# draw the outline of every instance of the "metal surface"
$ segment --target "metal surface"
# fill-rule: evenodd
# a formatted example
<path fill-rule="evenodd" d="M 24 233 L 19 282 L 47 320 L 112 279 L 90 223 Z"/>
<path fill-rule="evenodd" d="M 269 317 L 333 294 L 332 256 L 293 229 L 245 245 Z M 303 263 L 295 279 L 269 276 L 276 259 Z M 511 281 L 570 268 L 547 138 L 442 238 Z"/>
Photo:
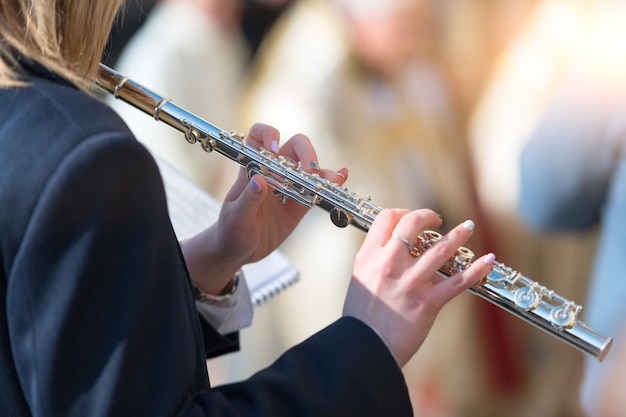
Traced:
<path fill-rule="evenodd" d="M 265 150 L 257 150 L 245 143 L 243 135 L 235 131 L 227 132 L 185 110 L 163 97 L 101 64 L 97 84 L 103 90 L 182 132 L 189 143 L 199 143 L 205 151 L 219 153 L 245 167 L 249 176 L 259 174 L 264 176 L 272 188 L 285 199 L 290 198 L 309 208 L 316 206 L 329 212 L 333 223 L 339 227 L 354 226 L 366 232 L 382 208 L 338 185 L 316 175 L 305 172 L 299 164 Z M 608 353 L 612 344 L 612 339 L 595 331 L 579 319 L 582 307 L 499 262 L 495 262 L 493 269 L 484 280 L 468 290 L 579 350 L 602 361 Z M 442 275 L 448 277 L 470 265 L 474 258 L 473 252 L 462 246 L 457 252 L 438 272 Z M 410 248 L 413 256 L 419 256 L 442 237 L 436 231 L 425 231 Z"/>

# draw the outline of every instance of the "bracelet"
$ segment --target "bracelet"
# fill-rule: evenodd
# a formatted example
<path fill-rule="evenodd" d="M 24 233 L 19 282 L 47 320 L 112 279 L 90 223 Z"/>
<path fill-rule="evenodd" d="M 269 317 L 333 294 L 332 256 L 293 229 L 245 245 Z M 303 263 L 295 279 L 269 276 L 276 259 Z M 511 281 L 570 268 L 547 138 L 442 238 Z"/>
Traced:
<path fill-rule="evenodd" d="M 202 291 L 192 282 L 192 290 L 195 300 L 207 304 L 211 305 L 219 303 L 224 301 L 231 297 L 236 291 L 238 286 L 239 282 L 240 273 L 238 271 L 231 282 L 230 288 L 226 289 L 228 290 L 216 296 L 208 294 Z"/>
<path fill-rule="evenodd" d="M 231 282 L 230 286 L 226 291 L 216 296 L 208 294 L 200 290 L 191 279 L 192 291 L 193 295 L 196 300 L 203 303 L 211 305 L 219 303 L 226 300 L 232 296 L 236 292 L 239 282 L 240 272 L 238 271 L 235 275 Z M 179 241 L 179 245 L 182 249 L 182 246 L 190 239 L 188 238 Z"/>

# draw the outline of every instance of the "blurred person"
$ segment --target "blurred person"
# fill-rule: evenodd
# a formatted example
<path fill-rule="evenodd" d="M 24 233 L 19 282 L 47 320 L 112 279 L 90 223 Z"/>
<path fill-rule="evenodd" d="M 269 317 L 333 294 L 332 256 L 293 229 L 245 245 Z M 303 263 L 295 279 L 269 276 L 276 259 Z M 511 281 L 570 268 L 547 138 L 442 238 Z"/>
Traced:
<path fill-rule="evenodd" d="M 288 135 L 301 130 L 311 137 L 320 155 L 332 164 L 348 160 L 350 167 L 349 190 L 382 206 L 430 207 L 441 214 L 447 226 L 477 211 L 472 202 L 472 182 L 464 143 L 458 130 L 445 76 L 437 62 L 436 49 L 438 2 L 429 0 L 300 0 L 293 5 L 274 26 L 259 50 L 246 85 L 243 102 L 243 128 L 255 120 L 267 121 Z M 328 277 L 330 271 L 349 271 L 351 258 L 363 240 L 363 233 L 353 228 L 337 229 L 325 213 L 312 213 L 281 248 L 300 268 L 302 280 L 286 296 L 267 306 L 274 316 L 268 320 L 275 352 L 298 341 L 310 331 L 325 326 L 339 310 L 347 282 Z M 434 330 L 428 342 L 405 370 L 416 415 L 455 415 L 480 388 L 480 341 L 474 332 L 473 299 L 464 298 L 449 305 L 439 318 L 444 324 L 440 331 Z M 475 235 L 470 246 L 480 251 L 480 237 Z M 296 313 L 295 305 L 305 308 Z M 261 363 L 271 358 L 258 358 Z"/>
<path fill-rule="evenodd" d="M 115 20 L 106 45 L 102 61 L 106 65 L 113 67 L 127 43 L 135 33 L 143 24 L 157 0 L 124 0 L 124 12 L 119 14 Z"/>
<path fill-rule="evenodd" d="M 580 399 L 588 417 L 611 417 L 626 416 L 626 407 L 623 396 L 626 360 L 626 282 L 621 271 L 626 247 L 626 228 L 623 215 L 626 209 L 626 89 L 626 30 L 624 24 L 626 17 L 626 3 L 617 1 L 590 2 L 571 42 L 575 45 L 562 65 L 559 81 L 546 99 L 546 105 L 529 140 L 524 146 L 521 160 L 519 209 L 528 225 L 541 233 L 565 233 L 584 234 L 599 227 L 599 240 L 591 252 L 594 258 L 588 289 L 585 294 L 584 320 L 603 334 L 614 337 L 614 344 L 606 359 L 602 363 L 586 357 Z"/>
<path fill-rule="evenodd" d="M 564 69 L 573 55 L 582 52 L 580 40 L 584 36 L 589 3 L 564 0 L 545 0 L 535 3 L 515 30 L 511 31 L 508 42 L 490 68 L 489 77 L 470 114 L 468 129 L 476 176 L 477 194 L 489 224 L 491 250 L 496 250 L 502 262 L 569 299 L 581 303 L 586 296 L 594 246 L 597 240 L 597 231 L 592 228 L 581 234 L 559 232 L 541 233 L 529 227 L 523 220 L 517 208 L 521 201 L 529 197 L 520 195 L 519 165 L 523 147 L 540 123 L 548 101 L 560 84 Z M 577 416 L 582 412 L 576 399 L 581 376 L 583 357 L 578 351 L 542 334 L 532 327 L 514 320 L 507 320 L 506 327 L 511 329 L 512 342 L 516 348 L 515 361 L 522 365 L 518 388 L 509 398 L 503 395 L 494 395 L 493 403 L 510 404 L 512 411 L 506 415 L 516 416 L 542 415 L 551 416 Z M 550 154 L 554 169 L 561 169 L 560 154 Z M 548 186 L 555 177 L 547 175 L 540 180 Z M 590 319 L 586 308 L 582 313 L 584 319 Z M 555 395 L 554 389 L 557 385 L 562 395 Z M 513 8 L 520 6 L 514 0 Z"/>
<path fill-rule="evenodd" d="M 235 129 L 235 116 L 238 104 L 240 83 L 246 70 L 249 53 L 245 40 L 241 32 L 241 0 L 159 0 L 140 29 L 132 37 L 120 55 L 114 68 L 157 92 L 166 92 L 173 101 L 202 118 L 226 130 Z M 189 145 L 181 133 L 162 123 L 157 123 L 149 117 L 124 103 L 108 98 L 110 103 L 122 117 L 141 142 L 157 155 L 217 198 L 223 198 L 228 189 L 228 180 L 237 170 L 236 165 L 222 158 L 210 156 Z"/>
<path fill-rule="evenodd" d="M 542 0 L 493 0 L 488 2 L 480 0 L 444 0 L 441 4 L 441 21 L 439 54 L 449 76 L 458 110 L 464 129 L 478 100 L 489 82 L 495 63 L 533 11 Z"/>
<path fill-rule="evenodd" d="M 266 35 L 270 30 L 272 26 L 295 0 L 245 0 L 242 18 L 242 30 L 250 49 L 251 58 L 255 55 L 258 48 Z"/>
<path fill-rule="evenodd" d="M 106 39 L 121 1 L 101 0 L 32 1 L 5 0 L 0 6 L 0 102 L 11 104 L 0 113 L 0 182 L 0 231 L 0 301 L 0 401 L 3 413 L 13 416 L 242 415 L 297 416 L 370 416 L 411 416 L 411 406 L 401 369 L 418 350 L 443 305 L 482 278 L 492 268 L 494 257 L 491 253 L 449 279 L 436 279 L 436 271 L 470 238 L 475 224 L 469 220 L 451 230 L 432 250 L 414 258 L 404 240 L 442 223 L 433 210 L 385 210 L 377 216 L 354 262 L 354 270 L 340 319 L 284 354 L 277 362 L 243 383 L 212 387 L 203 360 L 208 355 L 220 355 L 238 348 L 237 332 L 249 321 L 250 301 L 237 272 L 243 265 L 267 256 L 290 234 L 308 210 L 291 199 L 285 203 L 271 194 L 265 177 L 240 172 L 224 202 L 217 223 L 180 245 L 169 221 L 163 184 L 155 161 L 118 116 L 94 95 L 95 79 Z M 256 123 L 250 130 L 246 141 L 256 149 L 273 149 L 279 155 L 293 159 L 322 177 L 341 185 L 348 172 L 320 169 L 314 148 L 303 134 L 280 145 L 277 129 Z"/>

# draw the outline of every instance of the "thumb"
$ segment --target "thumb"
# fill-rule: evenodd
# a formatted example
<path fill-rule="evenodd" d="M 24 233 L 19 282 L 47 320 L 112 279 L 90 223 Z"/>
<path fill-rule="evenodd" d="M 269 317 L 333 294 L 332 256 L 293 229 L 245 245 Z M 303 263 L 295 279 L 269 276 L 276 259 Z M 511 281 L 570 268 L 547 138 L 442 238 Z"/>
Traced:
<path fill-rule="evenodd" d="M 250 228 L 259 223 L 259 219 L 262 204 L 268 192 L 269 186 L 264 178 L 259 175 L 254 175 L 246 184 L 238 195 L 233 199 L 225 201 L 220 212 L 220 222 L 225 230 L 229 231 L 227 238 L 232 238 L 239 235 L 243 236 L 251 231 Z"/>
<path fill-rule="evenodd" d="M 247 185 L 236 201 L 237 210 L 241 216 L 245 216 L 247 212 L 257 213 L 260 206 L 264 200 L 268 190 L 268 185 L 266 179 L 259 174 L 252 176 Z"/>

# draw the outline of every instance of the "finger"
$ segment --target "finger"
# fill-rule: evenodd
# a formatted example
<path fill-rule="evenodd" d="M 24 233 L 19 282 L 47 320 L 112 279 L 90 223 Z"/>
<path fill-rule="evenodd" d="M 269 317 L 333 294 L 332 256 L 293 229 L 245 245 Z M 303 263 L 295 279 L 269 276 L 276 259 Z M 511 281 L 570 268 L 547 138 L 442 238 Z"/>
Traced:
<path fill-rule="evenodd" d="M 336 171 L 325 169 L 320 169 L 316 152 L 309 139 L 304 134 L 298 134 L 293 137 L 280 149 L 279 145 L 280 134 L 278 130 L 271 126 L 260 123 L 256 123 L 251 128 L 248 134 L 246 141 L 257 149 L 264 148 L 293 160 L 300 161 L 304 170 L 310 173 L 314 172 L 338 185 L 343 185 L 347 179 L 348 175 L 348 168 L 343 168 Z"/>
<path fill-rule="evenodd" d="M 323 178 L 327 179 L 332 182 L 338 185 L 343 185 L 346 181 L 348 177 L 348 168 L 343 168 L 337 171 L 333 171 L 329 169 L 321 169 L 318 174 Z"/>
<path fill-rule="evenodd" d="M 472 235 L 474 228 L 474 222 L 468 220 L 457 226 L 435 243 L 417 258 L 415 266 L 416 272 L 415 276 L 422 277 L 431 277 L 439 270 L 441 266 L 455 254 L 459 247 L 463 245 Z"/>
<path fill-rule="evenodd" d="M 434 228 L 441 225 L 441 219 L 434 211 L 427 209 L 420 209 L 405 214 L 398 222 L 391 236 L 386 245 L 389 250 L 393 251 L 399 256 L 399 260 L 406 260 L 415 257 L 412 253 L 418 236 L 426 229 Z"/>
<path fill-rule="evenodd" d="M 402 209 L 384 209 L 377 215 L 368 232 L 365 240 L 363 246 L 376 247 L 383 247 L 389 240 L 394 228 L 402 216 L 408 212 L 408 210 Z"/>
<path fill-rule="evenodd" d="M 435 285 L 432 289 L 432 295 L 441 306 L 442 306 L 456 296 L 471 287 L 476 285 L 491 272 L 495 259 L 495 254 L 489 253 L 476 260 L 464 271 L 456 273 L 452 277 L 443 280 Z"/>
<path fill-rule="evenodd" d="M 266 180 L 263 176 L 256 174 L 248 181 L 242 184 L 246 185 L 240 190 L 236 190 L 237 184 L 232 188 L 228 195 L 226 200 L 232 202 L 231 208 L 233 215 L 237 216 L 237 218 L 253 218 L 251 216 L 256 216 L 262 203 L 263 203 L 269 187 Z"/>
<path fill-rule="evenodd" d="M 341 178 L 334 181 L 334 182 L 340 185 L 342 185 L 347 181 L 349 174 L 349 172 L 348 168 L 344 167 L 335 172 L 335 174 Z"/>
<path fill-rule="evenodd" d="M 429 209 L 418 209 L 410 212 L 404 215 L 398 222 L 391 236 L 393 239 L 389 240 L 389 244 L 393 245 L 397 245 L 396 241 L 410 248 L 424 230 L 439 227 L 442 222 L 441 217 L 436 213 Z"/>
<path fill-rule="evenodd" d="M 229 190 L 224 199 L 225 202 L 231 202 L 236 200 L 246 188 L 249 184 L 248 176 L 245 168 L 240 168 L 237 178 Z"/>
<path fill-rule="evenodd" d="M 258 150 L 262 148 L 268 149 L 275 153 L 279 152 L 280 133 L 276 128 L 262 123 L 255 123 L 250 129 L 246 138 L 246 142 Z"/>
<path fill-rule="evenodd" d="M 303 169 L 310 173 L 320 173 L 320 169 L 316 152 L 311 142 L 307 136 L 302 134 L 296 134 L 287 141 L 280 149 L 280 155 L 296 161 L 300 161 Z"/>

